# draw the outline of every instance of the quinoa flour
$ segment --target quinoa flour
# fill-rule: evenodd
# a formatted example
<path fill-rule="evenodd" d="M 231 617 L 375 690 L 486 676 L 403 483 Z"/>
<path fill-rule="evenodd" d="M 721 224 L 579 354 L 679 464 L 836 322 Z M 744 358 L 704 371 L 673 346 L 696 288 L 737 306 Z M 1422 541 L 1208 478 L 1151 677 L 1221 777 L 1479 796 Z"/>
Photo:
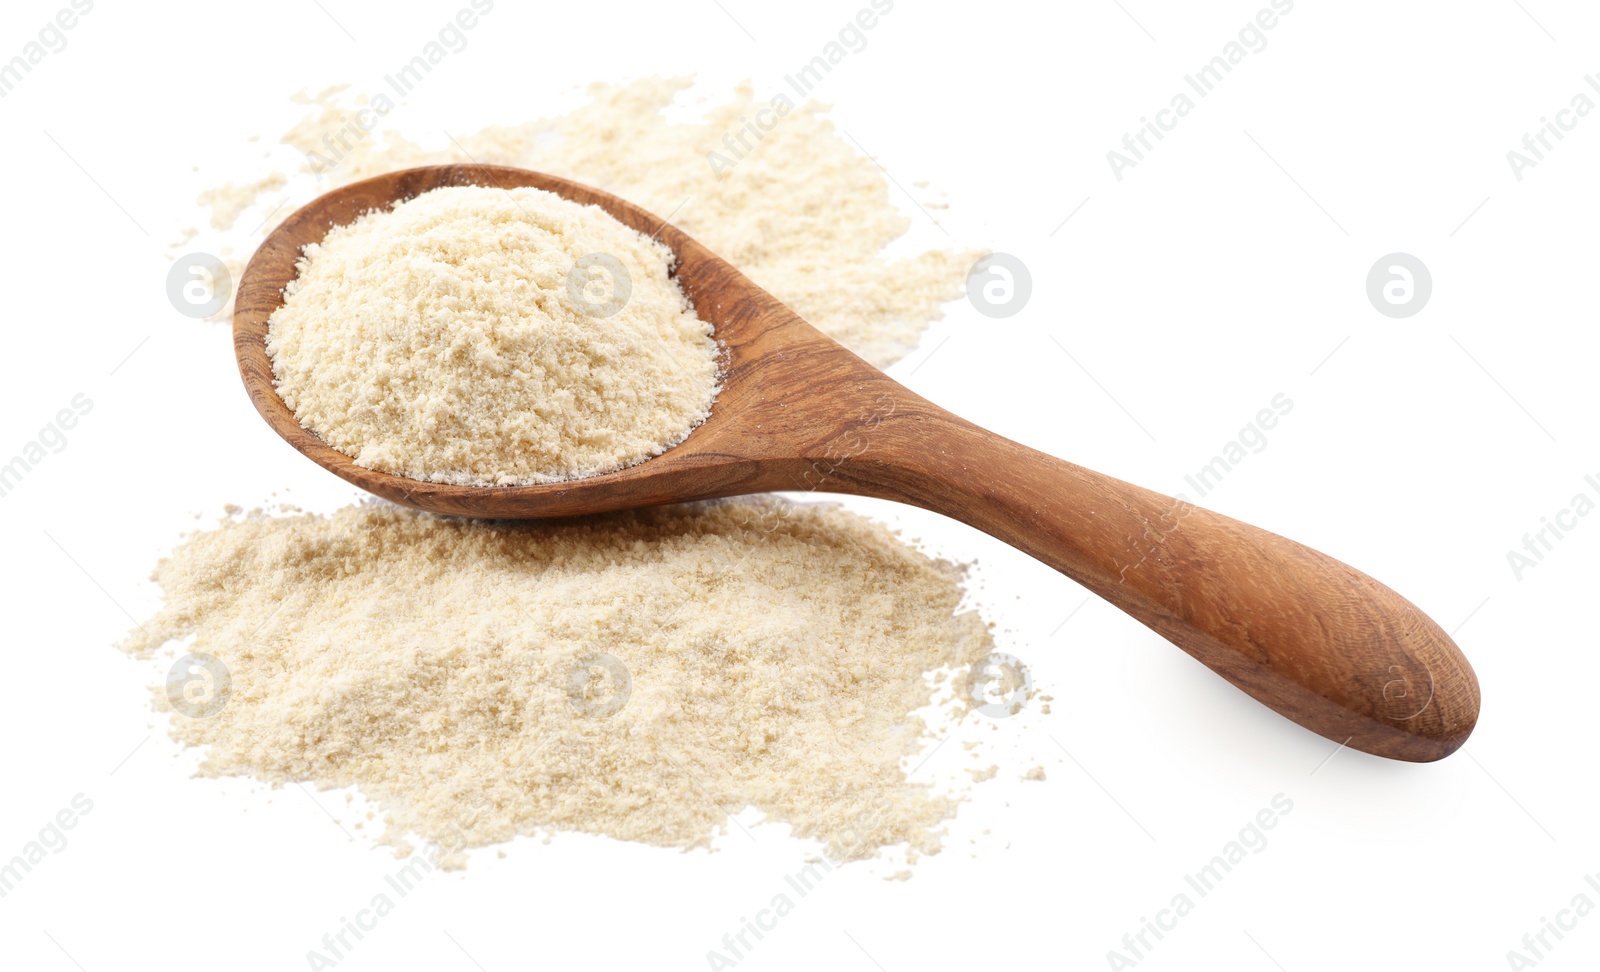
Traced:
<path fill-rule="evenodd" d="M 666 110 L 693 85 L 689 78 L 645 78 L 625 84 L 593 84 L 586 102 L 564 114 L 460 133 L 431 149 L 394 130 L 343 85 L 295 97 L 308 113 L 280 139 L 303 160 L 293 167 L 315 184 L 295 190 L 288 199 L 268 198 L 261 206 L 265 229 L 317 193 L 385 172 L 420 165 L 473 162 L 531 168 L 601 188 L 669 220 L 735 266 L 814 325 L 877 366 L 887 367 L 914 348 L 929 322 L 942 317 L 941 304 L 958 298 L 979 251 L 940 248 L 891 258 L 885 248 L 908 233 L 912 220 L 897 209 L 883 170 L 844 138 L 819 102 L 800 103 L 729 167 L 711 164 L 710 153 L 729 154 L 724 136 L 745 130 L 748 119 L 767 106 L 746 82 L 725 101 L 704 107 L 698 119 L 669 119 Z M 275 175 L 210 192 L 200 203 L 212 207 L 212 225 L 224 230 L 260 196 L 280 186 Z M 924 210 L 939 211 L 947 204 L 930 197 L 917 202 Z M 244 267 L 236 261 L 230 267 L 236 277 Z"/>
<path fill-rule="evenodd" d="M 361 466 L 414 479 L 463 485 L 524 485 L 596 476 L 644 461 L 678 444 L 709 416 L 718 381 L 718 349 L 709 324 L 699 319 L 671 275 L 672 251 L 594 207 L 533 188 L 446 187 L 363 216 L 306 248 L 281 306 L 269 320 L 266 343 L 279 393 L 303 425 Z"/>
<path fill-rule="evenodd" d="M 166 605 L 125 640 L 123 650 L 146 658 L 173 641 L 222 660 L 232 685 L 225 705 L 206 719 L 173 713 L 170 732 L 184 744 L 205 748 L 200 774 L 356 788 L 385 813 L 384 842 L 404 852 L 408 835 L 453 847 L 449 865 L 461 865 L 460 849 L 560 831 L 578 831 L 676 848 L 704 847 L 746 806 L 822 844 L 835 861 L 865 858 L 902 843 L 911 855 L 934 853 L 957 800 L 909 780 L 902 763 L 926 741 L 928 728 L 914 712 L 940 696 L 958 714 L 957 674 L 992 651 L 991 634 L 975 612 L 960 610 L 962 569 L 913 551 L 886 528 L 843 510 L 756 497 L 551 523 L 515 524 L 445 519 L 377 503 L 348 507 L 328 516 L 238 517 L 190 538 L 156 568 Z M 156 689 L 156 708 L 171 711 L 167 694 Z"/>
<path fill-rule="evenodd" d="M 221 710 L 193 719 L 158 685 L 152 694 L 178 742 L 201 749 L 201 775 L 355 788 L 385 815 L 381 842 L 404 854 L 414 838 L 448 850 L 443 866 L 461 866 L 465 848 L 573 830 L 668 847 L 704 847 L 747 807 L 817 842 L 835 863 L 905 848 L 908 861 L 936 850 L 959 797 L 911 776 L 909 758 L 972 706 L 963 689 L 993 643 L 977 613 L 961 609 L 963 569 L 915 552 L 886 528 L 845 511 L 757 497 L 561 522 L 514 524 L 441 519 L 374 502 L 319 516 L 237 516 L 186 541 L 156 568 L 165 606 L 122 644 L 132 654 L 209 653 L 225 666 L 231 687 Z M 846 141 L 815 102 L 798 106 L 730 169 L 715 172 L 706 157 L 759 106 L 747 84 L 693 120 L 669 120 L 666 112 L 690 82 L 649 78 L 624 85 L 592 85 L 587 103 L 557 117 L 486 128 L 434 151 L 393 132 L 353 127 L 359 103 L 335 89 L 296 98 L 309 112 L 282 140 L 301 160 L 207 194 L 212 229 L 226 233 L 252 207 L 263 219 L 250 238 L 224 236 L 214 250 L 249 249 L 278 218 L 318 192 L 403 166 L 466 161 L 524 166 L 596 185 L 671 219 L 842 343 L 881 367 L 904 356 L 960 288 L 977 253 L 937 250 L 891 259 L 884 249 L 908 230 L 881 170 Z M 472 464 L 461 454 L 435 468 L 461 473 Z"/>

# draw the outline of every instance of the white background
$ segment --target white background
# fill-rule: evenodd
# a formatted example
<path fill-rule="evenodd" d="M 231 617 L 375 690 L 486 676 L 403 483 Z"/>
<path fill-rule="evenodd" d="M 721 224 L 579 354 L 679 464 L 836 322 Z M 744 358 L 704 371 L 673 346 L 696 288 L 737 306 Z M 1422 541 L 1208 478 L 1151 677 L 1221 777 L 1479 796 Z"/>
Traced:
<path fill-rule="evenodd" d="M 1595 571 L 1600 515 L 1587 518 L 1519 581 L 1505 556 L 1600 476 L 1594 421 L 1597 115 L 1588 117 L 1519 182 L 1505 155 L 1600 72 L 1600 11 L 1558 0 L 1391 3 L 1299 0 L 1267 39 L 1140 164 L 1116 180 L 1105 155 L 1232 38 L 1266 2 L 899 3 L 817 92 L 902 186 L 924 179 L 951 197 L 938 226 L 895 190 L 916 223 L 906 246 L 987 245 L 1025 260 L 1035 287 L 1023 314 L 997 322 L 958 302 L 893 374 L 932 400 L 1014 439 L 1163 492 L 1175 492 L 1280 391 L 1294 411 L 1201 503 L 1319 547 L 1385 580 L 1453 631 L 1482 679 L 1483 719 L 1462 752 L 1436 765 L 1406 765 L 1343 750 L 1263 709 L 1155 635 L 1048 569 L 969 529 L 923 512 L 851 501 L 979 568 L 975 599 L 1055 703 L 983 729 L 1003 751 L 1000 778 L 975 789 L 939 854 L 902 884 L 871 863 L 834 872 L 738 967 L 754 969 L 1096 968 L 1279 792 L 1294 802 L 1264 850 L 1246 860 L 1138 965 L 1152 969 L 1507 968 L 1507 952 L 1581 893 L 1600 862 L 1594 826 Z M 330 823 L 344 797 L 196 779 L 147 706 L 161 667 L 129 661 L 111 645 L 158 603 L 149 569 L 186 529 L 274 493 L 328 511 L 355 496 L 268 431 L 241 393 L 225 326 L 178 316 L 162 291 L 178 228 L 195 224 L 199 188 L 265 172 L 261 153 L 300 114 L 287 95 L 341 81 L 369 90 L 427 43 L 464 2 L 101 3 L 2 101 L 6 289 L 0 451 L 8 459 L 79 392 L 94 410 L 1 504 L 8 678 L 0 711 L 0 858 L 10 858 L 80 792 L 94 803 L 69 840 L 0 902 L 1 965 L 14 969 L 306 968 L 305 952 L 369 900 L 398 862 Z M 706 952 L 768 901 L 809 850 L 771 827 L 691 855 L 592 838 L 522 841 L 408 895 L 341 969 L 707 968 Z M 561 110 L 587 81 L 694 72 L 714 92 L 748 76 L 765 92 L 817 53 L 866 2 L 499 3 L 480 29 L 389 120 L 410 134 L 475 129 Z M 1400 321 L 1377 314 L 1363 291 L 1373 261 L 1400 250 L 1430 267 L 1435 291 L 1422 313 Z M 64 3 L 14 0 L 0 14 L 0 59 L 12 57 Z M 1600 958 L 1600 915 L 1587 915 L 1538 967 L 1591 969 Z M 957 774 L 965 755 L 943 751 L 931 768 Z"/>

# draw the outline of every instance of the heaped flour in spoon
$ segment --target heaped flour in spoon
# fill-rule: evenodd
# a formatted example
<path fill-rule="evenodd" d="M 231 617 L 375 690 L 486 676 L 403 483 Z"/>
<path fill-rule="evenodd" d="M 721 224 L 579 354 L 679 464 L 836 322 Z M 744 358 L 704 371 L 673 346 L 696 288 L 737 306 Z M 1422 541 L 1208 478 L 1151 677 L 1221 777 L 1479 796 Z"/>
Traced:
<path fill-rule="evenodd" d="M 307 246 L 282 306 L 269 319 L 267 342 L 279 393 L 303 425 L 363 467 L 418 480 L 465 485 L 519 485 L 585 478 L 651 459 L 682 441 L 708 417 L 718 386 L 718 349 L 710 324 L 698 318 L 671 274 L 672 251 L 600 210 L 533 188 L 446 187 L 332 229 L 321 243 Z"/>

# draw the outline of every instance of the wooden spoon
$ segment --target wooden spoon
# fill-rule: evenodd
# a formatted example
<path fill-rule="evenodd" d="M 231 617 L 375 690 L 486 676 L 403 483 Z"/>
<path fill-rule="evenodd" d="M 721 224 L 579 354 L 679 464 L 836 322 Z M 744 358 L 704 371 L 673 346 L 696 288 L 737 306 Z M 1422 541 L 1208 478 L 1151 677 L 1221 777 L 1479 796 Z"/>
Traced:
<path fill-rule="evenodd" d="M 290 444 L 339 477 L 393 502 L 441 514 L 498 518 L 561 517 L 768 491 L 815 490 L 880 497 L 917 505 L 963 521 L 1042 560 L 1142 622 L 1278 713 L 1332 740 L 1377 755 L 1413 761 L 1441 759 L 1463 744 L 1476 723 L 1480 694 L 1473 670 L 1449 636 L 1421 611 L 1384 585 L 1329 556 L 1256 527 L 1073 465 L 984 431 L 914 394 L 817 330 L 726 262 L 670 224 L 615 196 L 550 175 L 499 166 L 464 165 L 419 168 L 383 175 L 330 192 L 293 214 L 264 241 L 239 283 L 233 339 L 244 384 L 260 415 Z M 264 342 L 269 317 L 279 306 L 303 247 L 362 214 L 444 186 L 537 187 L 601 209 L 675 251 L 681 288 L 729 351 L 727 381 L 709 420 L 672 451 L 621 471 L 580 481 L 517 487 L 469 487 L 421 482 L 362 468 L 303 428 L 277 393 Z"/>

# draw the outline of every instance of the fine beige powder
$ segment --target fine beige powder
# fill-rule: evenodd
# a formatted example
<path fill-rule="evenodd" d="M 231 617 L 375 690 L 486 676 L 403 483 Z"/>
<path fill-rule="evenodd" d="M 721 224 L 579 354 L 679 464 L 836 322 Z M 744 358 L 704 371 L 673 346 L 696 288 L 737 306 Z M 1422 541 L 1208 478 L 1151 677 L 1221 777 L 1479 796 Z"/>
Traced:
<path fill-rule="evenodd" d="M 222 661 L 230 684 L 224 706 L 204 718 L 174 712 L 170 731 L 185 744 L 206 748 L 201 774 L 357 788 L 385 812 L 384 842 L 404 851 L 408 834 L 457 851 L 529 835 L 576 830 L 667 847 L 703 847 L 747 806 L 821 844 L 835 862 L 868 857 L 902 844 L 912 856 L 936 852 L 956 799 L 909 779 L 906 764 L 928 738 L 917 712 L 938 696 L 960 712 L 958 674 L 992 650 L 990 633 L 975 612 L 960 610 L 962 569 L 911 550 L 888 529 L 836 508 L 755 499 L 662 509 L 554 524 L 498 524 L 437 518 L 381 504 L 346 508 L 330 516 L 238 518 L 187 540 L 156 572 L 166 605 L 122 646 L 143 657 L 176 640 Z M 167 694 L 157 689 L 157 708 L 171 710 Z"/>
<path fill-rule="evenodd" d="M 814 325 L 879 367 L 887 367 L 914 348 L 929 322 L 942 316 L 941 304 L 961 296 L 967 273 L 981 253 L 964 248 L 931 249 L 890 256 L 886 250 L 913 229 L 913 218 L 942 242 L 947 239 L 923 213 L 940 213 L 947 204 L 917 188 L 916 172 L 897 172 L 899 183 L 925 198 L 899 199 L 885 172 L 834 125 L 819 102 L 800 103 L 780 116 L 746 83 L 717 104 L 691 104 L 690 112 L 674 112 L 675 103 L 706 97 L 686 79 L 647 78 L 623 85 L 593 84 L 587 100 L 564 114 L 429 137 L 438 147 L 427 147 L 400 131 L 408 121 L 404 106 L 381 113 L 343 86 L 295 98 L 308 112 L 281 140 L 298 158 L 276 164 L 303 171 L 291 205 L 260 207 L 265 230 L 319 192 L 382 173 L 417 165 L 470 162 L 504 164 L 534 169 L 602 188 L 671 221 L 740 269 Z M 214 212 L 213 220 L 232 223 L 237 211 L 231 207 Z M 757 116 L 772 128 L 748 127 Z"/>
<path fill-rule="evenodd" d="M 229 183 L 203 191 L 197 198 L 197 203 L 211 210 L 210 224 L 215 230 L 230 230 L 241 214 L 256 203 L 260 196 L 271 191 L 285 188 L 289 181 L 283 173 L 270 173 L 256 181 L 241 185 Z"/>
<path fill-rule="evenodd" d="M 697 317 L 671 274 L 672 252 L 599 209 L 532 188 L 451 187 L 438 189 L 329 231 L 322 243 L 307 246 L 282 305 L 269 320 L 267 342 L 279 393 L 303 425 L 361 466 L 414 479 L 464 485 L 521 485 L 589 477 L 636 464 L 676 445 L 708 417 L 717 388 L 718 350 L 710 325 Z"/>
<path fill-rule="evenodd" d="M 963 677 L 992 647 L 978 615 L 961 610 L 961 570 L 915 553 L 885 529 L 847 513 L 759 498 L 554 524 L 508 525 L 435 519 L 380 505 L 315 516 L 240 519 L 192 538 L 157 568 L 166 606 L 124 644 L 134 654 L 208 652 L 222 661 L 231 682 L 225 706 L 207 719 L 172 712 L 172 735 L 203 752 L 201 774 L 356 788 L 386 814 L 383 842 L 404 851 L 408 838 L 430 841 L 460 865 L 460 848 L 574 830 L 673 847 L 704 847 L 746 807 L 821 843 L 832 861 L 863 858 L 903 844 L 911 857 L 936 850 L 956 800 L 915 774 L 932 732 L 965 709 Z M 363 100 L 334 89 L 297 99 L 309 112 L 281 141 L 295 152 L 289 202 L 259 205 L 260 233 L 317 192 L 405 166 L 468 161 L 525 166 L 596 185 L 672 220 L 828 333 L 881 367 L 901 358 L 954 297 L 977 253 L 941 249 L 890 258 L 885 250 L 911 228 L 883 171 L 827 119 L 825 105 L 798 105 L 730 168 L 714 169 L 709 155 L 767 103 L 745 85 L 723 103 L 677 111 L 689 81 L 647 79 L 624 85 L 593 85 L 587 101 L 563 115 L 456 134 L 430 149 L 391 129 L 406 119 L 355 115 Z M 239 218 L 236 192 L 206 197 L 216 227 Z M 959 699 L 929 727 L 916 714 L 951 694 Z M 172 710 L 167 691 L 155 690 L 157 709 Z"/>

